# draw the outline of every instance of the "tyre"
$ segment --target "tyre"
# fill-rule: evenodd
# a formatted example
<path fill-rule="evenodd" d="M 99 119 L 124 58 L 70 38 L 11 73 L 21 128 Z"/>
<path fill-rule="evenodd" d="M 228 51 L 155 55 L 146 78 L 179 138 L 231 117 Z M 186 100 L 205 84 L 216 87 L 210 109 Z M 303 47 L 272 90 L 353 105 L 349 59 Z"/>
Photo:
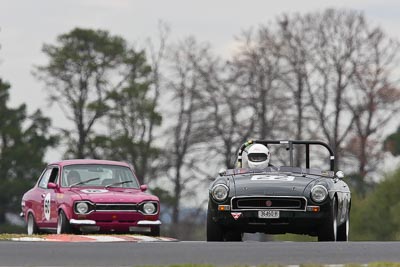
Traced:
<path fill-rule="evenodd" d="M 158 225 L 151 227 L 151 231 L 149 235 L 149 236 L 153 236 L 156 237 L 160 236 L 160 226 Z"/>
<path fill-rule="evenodd" d="M 241 242 L 243 237 L 243 233 L 236 231 L 229 231 L 225 233 L 225 241 Z"/>
<path fill-rule="evenodd" d="M 207 241 L 212 242 L 224 241 L 224 232 L 222 227 L 215 222 L 213 221 L 210 210 L 208 210 L 207 215 L 207 225 L 206 229 L 207 235 Z"/>
<path fill-rule="evenodd" d="M 33 215 L 32 213 L 29 213 L 27 221 L 27 234 L 30 235 L 39 234 L 40 232 Z"/>
<path fill-rule="evenodd" d="M 61 210 L 59 213 L 57 223 L 57 234 L 70 234 L 71 232 L 71 227 L 69 222 L 64 212 Z"/>
<path fill-rule="evenodd" d="M 349 237 L 350 218 L 349 214 L 348 213 L 347 215 L 347 219 L 346 219 L 345 223 L 344 223 L 338 227 L 337 232 L 337 241 L 342 241 L 347 242 Z"/>
<path fill-rule="evenodd" d="M 333 201 L 332 199 L 331 207 L 329 211 L 328 215 L 324 222 L 321 226 L 318 233 L 318 241 L 336 241 L 337 239 L 337 204 L 336 197 L 334 197 Z"/>

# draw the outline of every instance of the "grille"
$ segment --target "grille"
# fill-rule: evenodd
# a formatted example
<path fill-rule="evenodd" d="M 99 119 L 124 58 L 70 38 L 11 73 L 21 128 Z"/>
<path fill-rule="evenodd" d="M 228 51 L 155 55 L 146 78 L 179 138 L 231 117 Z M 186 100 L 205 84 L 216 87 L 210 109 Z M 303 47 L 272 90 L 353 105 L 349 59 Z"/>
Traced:
<path fill-rule="evenodd" d="M 232 210 L 264 209 L 269 209 L 290 210 L 305 210 L 306 204 L 306 198 L 278 197 L 244 197 L 240 198 L 232 198 Z"/>
<path fill-rule="evenodd" d="M 137 205 L 135 204 L 96 204 L 96 211 L 137 211 L 138 209 Z"/>

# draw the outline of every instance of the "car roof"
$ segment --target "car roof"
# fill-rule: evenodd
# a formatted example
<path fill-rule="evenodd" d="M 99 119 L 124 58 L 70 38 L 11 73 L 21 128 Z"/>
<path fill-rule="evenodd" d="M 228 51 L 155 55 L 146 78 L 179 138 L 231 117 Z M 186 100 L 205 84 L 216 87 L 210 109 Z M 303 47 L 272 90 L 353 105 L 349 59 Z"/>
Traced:
<path fill-rule="evenodd" d="M 106 160 L 88 159 L 73 159 L 69 160 L 64 160 L 47 164 L 50 165 L 54 165 L 65 166 L 72 165 L 87 164 L 91 164 L 110 165 L 116 165 L 120 166 L 131 167 L 131 165 L 125 162 L 117 161 Z"/>

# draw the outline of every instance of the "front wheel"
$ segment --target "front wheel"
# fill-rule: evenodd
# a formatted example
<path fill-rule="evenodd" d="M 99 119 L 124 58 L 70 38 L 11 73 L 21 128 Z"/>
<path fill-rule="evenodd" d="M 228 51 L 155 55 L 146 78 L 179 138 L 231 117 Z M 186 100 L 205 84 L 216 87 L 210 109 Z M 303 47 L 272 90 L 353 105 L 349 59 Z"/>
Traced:
<path fill-rule="evenodd" d="M 71 232 L 71 227 L 69 222 L 64 212 L 61 210 L 59 213 L 58 217 L 57 226 L 57 234 L 70 234 Z"/>
<path fill-rule="evenodd" d="M 214 222 L 210 213 L 210 210 L 208 210 L 207 215 L 207 226 L 206 230 L 207 234 L 207 241 L 212 242 L 224 241 L 224 232 L 222 227 L 215 222 Z"/>
<path fill-rule="evenodd" d="M 160 235 L 160 226 L 158 225 L 151 227 L 151 231 L 149 235 L 155 237 L 161 236 Z"/>
<path fill-rule="evenodd" d="M 27 234 L 30 235 L 39 234 L 39 229 L 35 221 L 34 217 L 32 213 L 29 213 L 27 221 Z"/>
<path fill-rule="evenodd" d="M 349 214 L 347 214 L 347 217 L 346 222 L 339 226 L 337 232 L 337 241 L 343 241 L 347 242 L 349 237 L 349 235 L 350 219 Z"/>
<path fill-rule="evenodd" d="M 330 209 L 327 217 L 324 221 L 319 230 L 318 235 L 318 241 L 336 241 L 337 239 L 337 204 L 336 197 L 334 197 L 331 204 L 331 208 Z"/>
<path fill-rule="evenodd" d="M 238 231 L 229 231 L 225 233 L 225 241 L 237 242 L 241 242 L 243 239 L 243 233 L 242 233 Z"/>

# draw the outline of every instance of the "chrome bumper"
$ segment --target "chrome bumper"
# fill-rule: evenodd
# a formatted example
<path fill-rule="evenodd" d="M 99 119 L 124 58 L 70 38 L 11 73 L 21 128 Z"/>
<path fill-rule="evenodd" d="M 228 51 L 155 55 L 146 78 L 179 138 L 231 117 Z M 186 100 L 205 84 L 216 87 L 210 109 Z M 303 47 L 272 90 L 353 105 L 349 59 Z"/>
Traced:
<path fill-rule="evenodd" d="M 92 220 L 84 220 L 70 219 L 70 224 L 81 225 L 96 225 L 96 221 Z M 137 225 L 144 225 L 142 226 L 149 225 L 160 225 L 162 224 L 160 220 L 154 221 L 145 220 L 141 220 L 137 222 Z"/>

